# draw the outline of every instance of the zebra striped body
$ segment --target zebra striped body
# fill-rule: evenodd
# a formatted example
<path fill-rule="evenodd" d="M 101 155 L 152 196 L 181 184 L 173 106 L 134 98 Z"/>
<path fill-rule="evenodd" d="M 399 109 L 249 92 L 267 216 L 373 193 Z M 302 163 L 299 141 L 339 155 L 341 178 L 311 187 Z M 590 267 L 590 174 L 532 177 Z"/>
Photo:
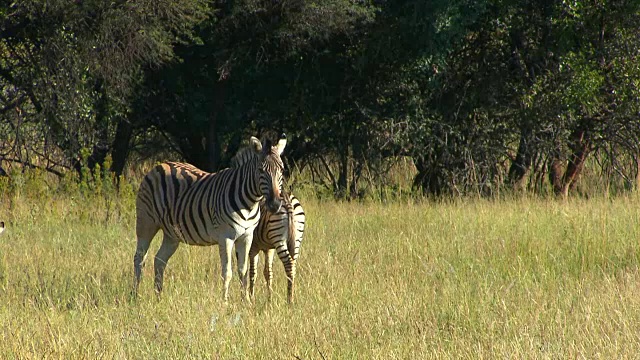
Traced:
<path fill-rule="evenodd" d="M 258 226 L 254 229 L 254 240 L 249 253 L 250 265 L 249 273 L 250 281 L 250 295 L 254 297 L 256 275 L 260 252 L 265 252 L 265 260 L 264 275 L 270 295 L 272 290 L 272 269 L 273 259 L 276 252 L 283 263 L 288 283 L 288 302 L 293 303 L 294 285 L 296 270 L 296 263 L 299 256 L 305 225 L 305 213 L 298 199 L 291 194 L 283 194 L 283 201 L 281 209 L 275 213 L 263 208 Z"/>
<path fill-rule="evenodd" d="M 208 173 L 189 164 L 170 162 L 158 165 L 147 174 L 141 184 L 136 201 L 136 232 L 138 240 L 137 249 L 134 259 L 134 290 L 136 294 L 141 275 L 142 266 L 151 241 L 157 232 L 162 229 L 164 237 L 154 261 L 155 287 L 158 293 L 162 292 L 163 275 L 167 262 L 177 249 L 180 243 L 203 246 L 219 245 L 224 286 L 223 297 L 226 303 L 228 296 L 228 289 L 231 278 L 231 252 L 235 246 L 243 292 L 245 296 L 248 254 L 253 238 L 253 232 L 260 218 L 260 203 L 263 199 L 272 210 L 279 210 L 281 202 L 279 198 L 283 180 L 282 175 L 283 166 L 280 155 L 287 141 L 283 139 L 277 146 L 263 145 L 253 137 L 250 146 L 238 152 L 233 161 L 233 167 L 216 173 Z"/>
<path fill-rule="evenodd" d="M 182 243 L 201 246 L 218 245 L 218 239 L 222 237 L 235 239 L 257 226 L 260 208 L 255 200 L 261 196 L 258 188 L 238 188 L 238 178 L 244 175 L 239 169 L 225 169 L 217 173 L 207 173 L 187 163 L 168 162 L 157 166 L 145 178 L 138 195 L 139 208 L 145 217 L 152 218 L 154 223 L 160 224 L 165 236 L 173 238 Z M 222 196 L 222 194 L 233 194 L 236 196 Z M 243 200 L 251 206 L 242 205 Z M 239 199 L 245 195 L 247 199 Z"/>

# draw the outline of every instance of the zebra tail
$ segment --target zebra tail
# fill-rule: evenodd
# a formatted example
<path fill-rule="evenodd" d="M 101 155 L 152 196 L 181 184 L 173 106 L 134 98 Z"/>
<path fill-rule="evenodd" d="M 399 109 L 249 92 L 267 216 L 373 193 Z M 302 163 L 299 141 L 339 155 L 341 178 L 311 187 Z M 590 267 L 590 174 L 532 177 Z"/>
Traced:
<path fill-rule="evenodd" d="M 286 243 L 289 254 L 292 261 L 294 260 L 296 243 L 296 232 L 292 202 L 289 200 L 286 205 L 286 208 L 288 220 L 288 226 L 287 239 Z"/>

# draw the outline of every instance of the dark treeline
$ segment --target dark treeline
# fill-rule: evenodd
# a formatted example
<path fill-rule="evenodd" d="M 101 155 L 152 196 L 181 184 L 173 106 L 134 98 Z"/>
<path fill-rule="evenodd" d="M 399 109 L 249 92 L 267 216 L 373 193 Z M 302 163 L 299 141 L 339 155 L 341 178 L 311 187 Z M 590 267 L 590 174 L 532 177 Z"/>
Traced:
<path fill-rule="evenodd" d="M 313 163 L 327 166 L 331 187 L 337 196 L 357 197 L 363 174 L 382 173 L 398 157 L 411 158 L 417 170 L 413 185 L 430 194 L 491 193 L 498 188 L 540 190 L 545 187 L 564 197 L 575 187 L 588 160 L 605 173 L 615 174 L 630 189 L 640 184 L 640 3 L 636 0 L 549 1 L 387 0 L 223 0 L 207 1 L 145 0 L 141 1 L 53 0 L 45 1 L 2 1 L 0 12 L 0 166 L 22 165 L 41 168 L 60 175 L 106 163 L 119 175 L 133 161 L 172 154 L 212 172 L 228 164 L 229 157 L 248 135 L 273 130 L 288 133 L 287 163 L 300 169 Z"/>

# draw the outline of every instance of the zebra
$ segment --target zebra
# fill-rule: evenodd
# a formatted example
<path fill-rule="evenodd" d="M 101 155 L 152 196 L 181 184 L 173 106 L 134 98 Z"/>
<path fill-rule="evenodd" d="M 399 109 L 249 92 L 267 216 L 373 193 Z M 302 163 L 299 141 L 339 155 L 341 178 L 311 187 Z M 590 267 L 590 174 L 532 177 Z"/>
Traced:
<path fill-rule="evenodd" d="M 1 223 L 0 221 L 0 235 L 5 229 L 5 224 L 3 220 Z"/>
<path fill-rule="evenodd" d="M 278 212 L 281 206 L 280 193 L 283 182 L 283 163 L 280 157 L 286 145 L 286 137 L 283 133 L 278 143 L 274 146 L 267 140 L 263 145 L 256 137 L 251 137 L 249 146 L 239 150 L 232 160 L 232 167 L 215 173 L 209 173 L 185 163 L 169 162 L 158 165 L 147 174 L 140 185 L 136 201 L 136 225 L 137 247 L 134 259 L 134 297 L 138 292 L 142 267 L 152 239 L 159 230 L 163 229 L 163 241 L 155 257 L 154 266 L 156 294 L 160 295 L 163 288 L 163 274 L 168 261 L 181 243 L 203 246 L 218 245 L 221 260 L 223 287 L 223 301 L 227 303 L 229 286 L 232 276 L 232 250 L 235 245 L 243 301 L 247 296 L 246 289 L 247 281 L 248 253 L 252 243 L 254 229 L 260 218 L 260 203 L 263 198 L 268 210 Z"/>
<path fill-rule="evenodd" d="M 259 259 L 259 254 L 262 250 L 265 254 L 265 261 L 264 274 L 270 297 L 272 292 L 272 267 L 274 255 L 276 251 L 284 266 L 288 284 L 288 302 L 293 303 L 295 272 L 296 274 L 296 262 L 299 256 L 305 225 L 305 213 L 298 199 L 292 194 L 283 194 L 283 204 L 279 211 L 270 211 L 265 208 L 261 210 L 260 221 L 254 231 L 254 239 L 249 254 L 250 263 L 249 276 L 250 297 L 254 297 L 256 273 Z M 261 207 L 267 207 L 262 202 Z"/>

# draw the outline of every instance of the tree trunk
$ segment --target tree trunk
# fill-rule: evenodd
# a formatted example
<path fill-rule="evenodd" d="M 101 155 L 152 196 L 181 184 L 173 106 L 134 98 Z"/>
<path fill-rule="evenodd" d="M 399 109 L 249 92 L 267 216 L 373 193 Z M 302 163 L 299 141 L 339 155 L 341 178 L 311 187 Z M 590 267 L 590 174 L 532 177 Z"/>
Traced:
<path fill-rule="evenodd" d="M 205 170 L 212 172 L 219 170 L 220 164 L 220 141 L 218 125 L 219 123 L 219 117 L 223 115 L 227 83 L 227 79 L 222 79 L 216 83 L 214 103 L 212 112 L 209 118 L 209 123 L 205 147 L 208 161 Z"/>
<path fill-rule="evenodd" d="M 637 154 L 636 157 L 636 166 L 637 170 L 636 175 L 636 180 L 635 187 L 636 191 L 639 191 L 640 189 L 640 154 Z"/>
<path fill-rule="evenodd" d="M 337 183 L 336 196 L 338 198 L 343 198 L 347 195 L 348 175 L 348 162 L 349 158 L 348 154 L 349 150 L 348 145 L 345 145 L 340 154 L 339 169 L 339 175 Z"/>
<path fill-rule="evenodd" d="M 574 133 L 574 140 L 572 146 L 572 154 L 565 172 L 563 181 L 566 188 L 565 193 L 570 189 L 574 189 L 580 176 L 589 152 L 590 144 L 585 130 L 581 130 Z"/>
<path fill-rule="evenodd" d="M 360 197 L 360 193 L 358 187 L 358 183 L 360 178 L 362 174 L 364 158 L 354 158 L 354 164 L 352 174 L 352 179 L 350 184 L 349 189 L 350 198 L 356 198 Z"/>
<path fill-rule="evenodd" d="M 82 164 L 82 159 L 74 161 L 74 167 L 81 180 L 83 175 L 82 168 L 86 165 L 92 172 L 97 164 L 103 164 L 109 151 L 109 131 L 107 116 L 108 98 L 102 81 L 100 80 L 94 84 L 94 91 L 100 95 L 96 100 L 94 105 L 96 120 L 95 128 L 97 135 L 97 142 L 94 143 L 92 147 L 91 153 L 86 160 L 87 164 Z"/>
<path fill-rule="evenodd" d="M 564 162 L 559 158 L 560 154 L 557 148 L 549 164 L 549 180 L 552 186 L 554 194 L 559 197 L 563 197 L 563 178 L 564 172 L 563 170 L 564 166 Z"/>
<path fill-rule="evenodd" d="M 364 167 L 365 157 L 364 151 L 362 145 L 362 140 L 359 136 L 355 136 L 352 143 L 352 152 L 354 163 L 352 169 L 352 177 L 351 182 L 349 186 L 349 194 L 350 198 L 357 198 L 360 196 L 358 187 L 358 183 L 361 176 Z"/>
<path fill-rule="evenodd" d="M 510 167 L 508 177 L 515 191 L 521 191 L 525 189 L 527 184 L 526 180 L 531 168 L 533 160 L 533 150 L 529 141 L 531 136 L 531 132 L 523 129 L 521 133 L 520 141 L 516 156 Z"/>
<path fill-rule="evenodd" d="M 561 198 L 566 198 L 570 189 L 574 189 L 580 175 L 589 152 L 590 144 L 585 130 L 576 130 L 572 135 L 572 141 L 571 145 L 572 153 L 567 164 L 566 169 L 564 169 L 564 162 L 559 157 L 560 151 L 558 146 L 553 158 L 550 163 L 549 170 L 550 181 L 553 187 L 554 194 Z"/>
<path fill-rule="evenodd" d="M 443 174 L 436 168 L 438 164 L 434 164 L 425 160 L 414 160 L 414 164 L 418 172 L 414 178 L 413 187 L 422 189 L 423 192 L 433 195 L 438 196 L 442 195 L 444 191 L 444 185 Z"/>
<path fill-rule="evenodd" d="M 218 134 L 216 125 L 217 121 L 217 114 L 215 111 L 210 118 L 207 137 L 205 147 L 207 155 L 207 163 L 205 169 L 206 171 L 213 172 L 217 171 L 219 166 L 220 160 L 220 154 L 219 147 Z"/>
<path fill-rule="evenodd" d="M 111 171 L 115 173 L 116 177 L 119 178 L 123 173 L 130 150 L 130 142 L 132 134 L 132 126 L 128 120 L 121 118 L 117 124 L 115 136 L 112 145 L 112 160 Z"/>
<path fill-rule="evenodd" d="M 180 147 L 181 150 L 186 161 L 187 162 L 205 171 L 209 171 L 208 162 L 208 158 L 207 154 L 205 150 L 205 144 L 207 140 L 205 136 L 195 133 L 191 133 L 185 140 Z"/>

